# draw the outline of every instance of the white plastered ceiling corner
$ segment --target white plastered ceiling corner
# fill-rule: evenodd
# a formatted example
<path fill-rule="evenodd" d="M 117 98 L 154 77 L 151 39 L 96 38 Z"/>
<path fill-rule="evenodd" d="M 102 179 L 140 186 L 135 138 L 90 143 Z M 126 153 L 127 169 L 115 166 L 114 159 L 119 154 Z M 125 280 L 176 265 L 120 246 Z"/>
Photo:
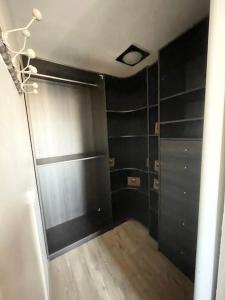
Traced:
<path fill-rule="evenodd" d="M 37 1 L 31 0 L 8 0 L 15 26 L 19 26 L 26 23 L 30 16 L 33 7 L 38 7 L 43 13 L 43 19 L 39 24 L 35 24 L 32 28 L 32 34 L 28 46 L 34 48 L 37 53 L 38 57 L 67 65 L 73 66 L 79 68 L 122 77 L 130 76 L 148 65 L 152 64 L 157 58 L 157 52 L 163 46 L 206 16 L 208 15 L 209 7 L 209 0 L 120 0 L 109 0 L 105 1 L 99 0 L 64 0 L 66 1 L 42 0 Z M 129 67 L 114 60 L 131 44 L 135 44 L 151 52 L 151 55 L 135 67 Z"/>

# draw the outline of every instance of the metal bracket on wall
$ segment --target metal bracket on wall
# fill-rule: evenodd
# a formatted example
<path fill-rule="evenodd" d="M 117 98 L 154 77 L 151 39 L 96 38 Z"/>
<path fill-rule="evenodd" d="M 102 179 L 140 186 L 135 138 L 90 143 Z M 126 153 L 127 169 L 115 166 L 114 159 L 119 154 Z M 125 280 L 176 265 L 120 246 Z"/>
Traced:
<path fill-rule="evenodd" d="M 155 178 L 154 177 L 153 184 L 153 189 L 155 190 L 159 190 L 159 180 Z"/>
<path fill-rule="evenodd" d="M 115 158 L 109 158 L 109 166 L 110 168 L 114 168 L 115 166 Z"/>
<path fill-rule="evenodd" d="M 155 160 L 154 165 L 154 169 L 157 173 L 158 172 L 160 167 L 160 163 L 159 160 Z"/>
<path fill-rule="evenodd" d="M 6 46 L 5 45 L 2 38 L 2 32 L 0 28 L 0 53 L 4 61 L 11 76 L 17 89 L 20 95 L 21 94 L 22 94 L 21 84 L 17 76 L 17 73 L 14 66 L 13 65 L 10 54 L 9 53 Z"/>
<path fill-rule="evenodd" d="M 160 129 L 159 122 L 156 122 L 155 125 L 155 134 L 158 135 L 160 131 Z"/>

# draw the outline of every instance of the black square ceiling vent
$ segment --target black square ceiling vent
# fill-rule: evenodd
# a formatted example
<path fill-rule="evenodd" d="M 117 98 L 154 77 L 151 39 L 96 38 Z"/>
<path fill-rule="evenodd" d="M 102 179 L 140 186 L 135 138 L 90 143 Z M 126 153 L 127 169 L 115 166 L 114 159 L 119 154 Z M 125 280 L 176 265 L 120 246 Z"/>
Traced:
<path fill-rule="evenodd" d="M 134 66 L 140 62 L 148 56 L 150 55 L 150 53 L 134 45 L 131 45 L 120 55 L 116 58 L 116 60 L 122 63 L 130 66 Z"/>

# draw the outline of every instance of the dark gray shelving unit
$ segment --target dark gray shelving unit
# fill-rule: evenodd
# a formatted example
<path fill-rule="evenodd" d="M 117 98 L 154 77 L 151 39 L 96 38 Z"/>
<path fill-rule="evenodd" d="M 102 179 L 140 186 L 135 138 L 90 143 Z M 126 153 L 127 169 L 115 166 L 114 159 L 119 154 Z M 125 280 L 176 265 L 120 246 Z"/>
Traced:
<path fill-rule="evenodd" d="M 108 172 L 108 154 L 107 121 L 105 111 L 106 104 L 105 100 L 104 79 L 97 74 L 57 64 L 39 59 L 34 59 L 32 63 L 38 68 L 40 74 L 44 74 L 48 78 L 37 79 L 40 88 L 39 94 L 35 96 L 31 94 L 26 99 L 27 110 L 34 157 L 35 167 L 46 245 L 49 258 L 53 258 L 94 237 L 108 229 L 112 224 L 111 198 L 110 191 L 110 180 Z M 58 80 L 54 77 L 61 77 L 66 80 Z M 68 84 L 67 79 L 74 81 Z M 77 84 L 79 80 L 83 84 Z"/>
<path fill-rule="evenodd" d="M 160 185 L 159 220 L 159 249 L 179 268 L 192 279 L 194 279 L 198 216 L 198 210 L 200 181 L 202 134 L 203 129 L 204 113 L 205 83 L 208 28 L 208 19 L 206 19 L 160 50 L 159 57 L 160 115 Z"/>
<path fill-rule="evenodd" d="M 148 118 L 147 91 L 147 78 L 146 69 L 131 77 L 123 79 L 122 78 L 106 77 L 106 94 L 109 150 L 110 158 L 112 162 L 110 169 L 111 185 L 112 205 L 114 222 L 117 223 L 130 218 L 134 218 L 148 226 L 148 177 L 149 177 L 147 161 L 148 157 L 148 129 L 147 122 Z"/>
<path fill-rule="evenodd" d="M 129 218 L 135 218 L 140 221 L 148 227 L 151 235 L 156 239 L 158 235 L 158 192 L 155 181 L 158 181 L 158 170 L 155 169 L 155 165 L 158 158 L 158 144 L 159 140 L 158 123 L 158 115 L 159 111 L 158 98 L 158 65 L 156 62 L 154 65 L 129 78 L 124 79 L 109 77 L 106 78 L 106 93 L 109 149 L 111 164 L 110 173 L 111 181 L 112 203 L 114 219 L 116 223 Z"/>

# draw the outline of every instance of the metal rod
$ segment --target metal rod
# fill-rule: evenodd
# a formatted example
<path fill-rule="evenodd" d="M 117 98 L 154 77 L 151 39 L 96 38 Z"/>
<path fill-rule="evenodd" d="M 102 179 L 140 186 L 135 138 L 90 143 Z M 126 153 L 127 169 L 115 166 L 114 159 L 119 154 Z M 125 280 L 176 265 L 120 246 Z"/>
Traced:
<path fill-rule="evenodd" d="M 36 74 L 32 74 L 32 77 L 37 78 L 51 79 L 56 80 L 62 81 L 70 83 L 74 83 L 82 85 L 86 85 L 95 87 L 99 86 L 97 84 L 84 82 L 70 79 L 67 79 L 59 77 L 53 76 L 52 76 L 38 73 Z"/>

